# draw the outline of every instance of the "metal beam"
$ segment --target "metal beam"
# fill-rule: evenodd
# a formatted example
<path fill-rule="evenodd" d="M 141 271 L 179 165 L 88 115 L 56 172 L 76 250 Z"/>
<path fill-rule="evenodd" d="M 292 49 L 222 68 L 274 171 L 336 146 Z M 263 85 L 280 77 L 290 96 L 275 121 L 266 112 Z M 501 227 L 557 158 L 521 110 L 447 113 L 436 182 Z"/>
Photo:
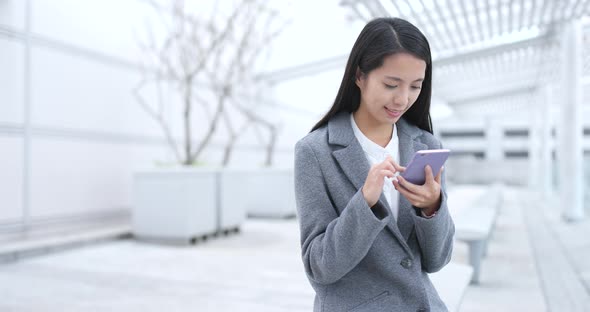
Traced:
<path fill-rule="evenodd" d="M 363 21 L 367 21 L 367 19 L 359 10 L 356 3 L 355 4 L 351 4 L 350 6 L 352 9 L 354 13 L 359 19 Z"/>
<path fill-rule="evenodd" d="M 472 95 L 466 94 L 451 100 L 447 100 L 447 103 L 451 106 L 467 105 L 470 103 L 498 99 L 499 96 L 503 97 L 519 95 L 535 92 L 538 87 L 530 84 L 516 85 L 509 83 L 504 85 L 500 88 L 495 89 L 491 92 L 479 92 L 471 94 Z"/>
<path fill-rule="evenodd" d="M 518 23 L 517 30 L 518 31 L 522 30 L 523 26 L 524 26 L 525 14 L 524 15 L 525 9 L 525 0 L 521 0 L 520 3 L 520 15 Z"/>
<path fill-rule="evenodd" d="M 454 48 L 456 51 L 458 47 L 458 42 L 456 42 L 452 32 L 451 32 L 449 27 L 447 24 L 446 20 L 447 20 L 442 14 L 442 8 L 439 6 L 437 1 L 433 1 L 433 3 L 435 7 L 435 11 L 438 12 L 439 16 L 441 17 L 439 21 L 443 26 L 448 35 L 446 37 L 450 39 L 449 42 L 451 47 L 455 47 Z M 424 5 L 422 0 L 420 0 L 422 4 L 423 5 Z"/>
<path fill-rule="evenodd" d="M 577 0 L 572 7 L 572 9 L 569 15 L 566 17 L 568 20 L 574 18 L 574 17 L 576 14 L 577 10 L 580 6 L 582 4 L 588 1 L 582 0 Z"/>
<path fill-rule="evenodd" d="M 29 230 L 31 226 L 32 212 L 32 129 L 32 83 L 33 79 L 32 60 L 32 44 L 31 40 L 32 34 L 32 0 L 27 0 L 25 3 L 25 18 L 24 41 L 25 45 L 24 49 L 23 80 L 23 134 L 23 156 L 22 175 L 22 208 L 21 223 L 25 231 Z"/>
<path fill-rule="evenodd" d="M 437 66 L 441 66 L 455 63 L 459 62 L 463 62 L 471 59 L 475 59 L 503 52 L 509 50 L 524 47 L 531 46 L 535 46 L 539 44 L 545 43 L 553 38 L 553 35 L 545 34 L 538 37 L 523 40 L 500 45 L 478 50 L 454 55 L 447 57 L 440 58 L 434 61 Z"/>
<path fill-rule="evenodd" d="M 560 1 L 555 1 L 554 3 L 553 10 L 552 10 L 549 23 L 555 23 L 558 19 L 558 13 L 561 13 L 566 7 L 569 1 L 570 0 L 562 0 Z"/>
<path fill-rule="evenodd" d="M 484 41 L 485 39 L 485 35 L 483 31 L 484 27 L 482 21 L 481 14 L 479 13 L 481 13 L 478 6 L 478 3 L 482 3 L 479 1 L 472 1 L 472 5 L 473 5 L 476 17 L 477 27 L 478 31 L 479 29 L 480 38 L 481 36 L 480 41 Z"/>
<path fill-rule="evenodd" d="M 584 2 L 584 6 L 580 11 L 580 15 L 577 17 L 580 17 L 584 15 L 584 14 L 588 14 L 590 12 L 588 12 L 590 8 L 590 1 L 586 0 L 585 4 Z"/>
<path fill-rule="evenodd" d="M 334 57 L 328 58 L 321 60 L 294 66 L 265 73 L 261 73 L 256 76 L 256 80 L 263 80 L 273 84 L 298 78 L 321 73 L 326 71 L 343 69 L 348 59 L 348 55 L 342 55 Z M 488 56 L 493 55 L 509 50 L 530 46 L 534 46 L 545 43 L 554 37 L 547 35 L 502 45 L 455 55 L 448 57 L 441 58 L 433 60 L 434 66 L 445 66 L 477 59 Z"/>
<path fill-rule="evenodd" d="M 423 32 L 425 32 L 428 26 L 429 26 L 427 22 L 426 22 L 421 18 L 420 14 L 417 14 L 412 6 L 410 1 L 406 0 L 403 0 L 410 9 L 410 13 L 407 15 L 405 15 L 407 18 L 413 20 L 413 23 Z M 394 0 L 390 0 L 390 2 L 400 14 L 400 16 L 402 11 L 398 3 L 401 1 Z M 436 27 L 433 27 L 437 33 L 436 35 L 438 36 L 440 35 L 437 30 Z"/>
<path fill-rule="evenodd" d="M 546 14 L 546 11 L 549 6 L 550 5 L 548 5 L 551 0 L 544 0 L 543 4 L 541 8 L 541 10 L 539 14 L 539 20 L 538 25 L 542 25 L 545 23 L 545 19 L 544 18 Z"/>
<path fill-rule="evenodd" d="M 372 5 L 374 5 L 374 9 L 377 13 L 376 17 L 390 16 L 392 14 L 388 14 L 388 13 L 387 9 L 383 6 L 379 0 L 371 0 Z"/>
<path fill-rule="evenodd" d="M 447 8 L 449 11 L 451 16 L 451 20 L 453 21 L 456 28 L 457 40 L 459 43 L 464 45 L 468 44 L 468 40 L 464 34 L 464 30 L 459 23 L 459 20 L 453 9 L 454 5 L 447 2 Z M 449 0 L 444 0 L 445 2 Z"/>
<path fill-rule="evenodd" d="M 440 44 L 439 49 L 443 50 L 444 49 L 448 47 L 448 48 L 452 48 L 452 44 L 450 42 L 446 42 L 443 38 L 447 38 L 449 37 L 443 35 L 438 27 L 437 22 L 430 13 L 430 11 L 426 9 L 426 7 L 423 0 L 419 0 L 421 5 L 425 8 L 423 12 L 426 16 L 437 33 L 439 38 L 439 42 Z"/>
<path fill-rule="evenodd" d="M 332 70 L 344 69 L 349 56 L 348 54 L 329 58 L 304 64 L 298 65 L 256 75 L 255 79 L 258 80 L 267 81 L 272 84 L 295 79 L 320 73 Z"/>
<path fill-rule="evenodd" d="M 306 76 L 312 75 L 331 70 L 342 69 L 345 65 L 349 55 L 343 55 L 294 66 L 270 72 L 258 74 L 256 77 L 257 80 L 263 80 L 273 84 L 284 81 L 295 79 Z M 504 51 L 531 45 L 536 45 L 545 42 L 549 38 L 543 37 L 539 37 L 485 49 L 470 52 L 433 60 L 434 66 L 443 66 L 459 62 L 463 62 L 503 52 Z"/>
<path fill-rule="evenodd" d="M 490 40 L 494 35 L 493 26 L 493 22 L 492 13 L 491 15 L 492 10 L 490 2 L 490 0 L 486 0 L 486 11 L 488 19 L 489 32 L 489 36 Z"/>
<path fill-rule="evenodd" d="M 420 14 L 417 14 L 414 10 L 409 0 L 405 0 L 406 4 L 410 7 L 413 18 L 420 23 L 420 24 L 422 31 L 426 31 L 427 22 L 424 22 L 420 16 Z M 438 38 L 444 38 L 442 34 L 436 25 L 432 20 L 431 23 L 432 27 L 434 30 L 435 36 Z M 401 12 L 400 8 L 396 2 L 398 0 L 391 0 L 391 3 L 394 5 L 397 10 Z M 435 42 L 438 42 L 443 43 L 437 48 L 441 48 L 442 49 L 446 47 L 444 47 L 444 43 L 441 39 Z"/>
<path fill-rule="evenodd" d="M 513 5 L 517 4 L 516 3 L 516 1 L 510 1 L 512 2 L 508 2 L 507 6 L 508 10 L 508 32 L 514 32 L 514 22 Z"/>
<path fill-rule="evenodd" d="M 497 0 L 497 18 L 496 22 L 498 25 L 498 34 L 501 35 L 503 34 L 503 27 L 505 23 L 502 20 L 503 15 L 502 12 L 503 5 L 502 0 Z"/>
<path fill-rule="evenodd" d="M 375 3 L 374 2 L 373 0 L 362 0 L 360 3 L 368 10 L 371 16 L 369 19 L 369 20 L 377 17 L 380 16 L 379 12 L 379 8 L 374 7 L 371 3 Z"/>
<path fill-rule="evenodd" d="M 534 25 L 534 17 L 536 16 L 535 12 L 536 8 L 536 5 L 537 1 L 536 0 L 532 0 L 531 3 L 532 4 L 530 12 L 531 12 L 529 19 L 528 25 L 527 28 L 532 28 Z"/>
<path fill-rule="evenodd" d="M 470 27 L 469 17 L 464 0 L 459 0 L 460 8 L 467 26 L 468 31 L 471 42 L 476 42 L 477 40 L 475 36 L 475 34 L 474 27 Z M 478 16 L 478 14 L 475 15 Z"/>

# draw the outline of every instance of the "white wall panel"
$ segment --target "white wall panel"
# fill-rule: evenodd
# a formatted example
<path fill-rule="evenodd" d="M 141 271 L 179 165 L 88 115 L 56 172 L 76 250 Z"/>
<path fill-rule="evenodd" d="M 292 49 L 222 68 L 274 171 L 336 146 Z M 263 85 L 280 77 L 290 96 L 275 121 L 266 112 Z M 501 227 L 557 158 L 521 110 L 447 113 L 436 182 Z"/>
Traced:
<path fill-rule="evenodd" d="M 166 151 L 158 145 L 144 146 L 133 144 L 118 144 L 94 142 L 89 142 L 81 140 L 68 140 L 60 138 L 35 138 L 32 143 L 31 212 L 32 217 L 55 217 L 65 215 L 78 215 L 131 207 L 132 202 L 131 185 L 132 174 L 135 168 L 149 167 L 153 165 L 154 160 L 165 159 Z"/>
<path fill-rule="evenodd" d="M 23 193 L 23 142 L 21 138 L 15 137 L 8 137 L 0 136 L 0 223 L 20 221 L 23 211 L 22 203 Z"/>
<path fill-rule="evenodd" d="M 12 27 L 20 30 L 24 29 L 25 17 L 25 0 L 2 0 L 0 3 L 0 25 L 4 25 Z"/>
<path fill-rule="evenodd" d="M 278 109 L 274 112 L 281 123 L 281 130 L 279 137 L 278 145 L 282 148 L 293 148 L 296 142 L 308 133 L 313 125 L 319 121 L 328 111 L 332 106 L 342 79 L 343 69 L 328 71 L 318 74 L 284 82 L 275 86 L 273 91 L 273 95 L 283 108 Z"/>
<path fill-rule="evenodd" d="M 283 118 L 283 123 L 281 126 L 277 145 L 284 149 L 293 149 L 296 142 L 308 134 L 313 126 L 324 116 L 327 111 L 316 115 L 298 114 L 285 110 L 278 112 Z"/>
<path fill-rule="evenodd" d="M 325 114 L 331 107 L 337 94 L 341 81 L 344 69 L 345 68 L 323 72 L 312 76 L 308 76 L 293 80 L 286 81 L 275 86 L 273 91 L 276 99 L 282 105 L 293 107 L 301 110 L 319 114 Z"/>
<path fill-rule="evenodd" d="M 24 46 L 19 42 L 3 38 L 0 38 L 0 122 L 19 123 L 23 122 L 24 66 Z M 2 1 L 0 1 L 0 13 L 2 10 Z"/>
<path fill-rule="evenodd" d="M 90 59 L 73 55 L 68 55 L 44 48 L 34 47 L 32 51 L 32 79 L 31 83 L 32 119 L 34 125 L 104 132 L 143 135 L 153 135 L 160 136 L 160 130 L 157 125 L 144 111 L 132 95 L 132 90 L 140 81 L 140 74 L 131 70 L 118 68 L 96 62 Z"/>
<path fill-rule="evenodd" d="M 291 1 L 287 7 L 282 1 L 283 7 L 281 14 L 286 20 L 291 22 L 272 45 L 270 59 L 266 67 L 272 71 L 331 58 L 348 55 L 355 41 L 365 23 L 350 20 L 346 18 L 348 9 L 339 5 L 340 0 L 317 1 L 311 0 Z"/>
<path fill-rule="evenodd" d="M 294 150 L 287 150 L 281 149 L 275 153 L 273 164 L 274 167 L 283 168 L 293 168 L 294 166 Z"/>
<path fill-rule="evenodd" d="M 132 61 L 136 61 L 138 50 L 135 35 L 139 27 L 143 27 L 143 21 L 151 11 L 146 5 L 136 0 L 119 1 L 115 0 L 92 0 L 88 1 L 70 0 L 33 0 L 32 11 L 32 31 L 37 34 L 86 49 L 98 51 L 105 54 L 123 58 Z"/>

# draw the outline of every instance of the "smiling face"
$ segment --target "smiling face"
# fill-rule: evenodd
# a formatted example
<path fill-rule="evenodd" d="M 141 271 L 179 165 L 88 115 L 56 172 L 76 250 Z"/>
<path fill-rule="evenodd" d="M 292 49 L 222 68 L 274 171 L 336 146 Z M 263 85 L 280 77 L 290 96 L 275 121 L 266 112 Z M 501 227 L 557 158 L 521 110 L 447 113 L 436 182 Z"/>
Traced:
<path fill-rule="evenodd" d="M 408 53 L 396 53 L 385 57 L 382 66 L 371 71 L 367 74 L 358 73 L 356 79 L 356 85 L 360 88 L 361 97 L 359 109 L 355 113 L 355 117 L 359 118 L 368 123 L 371 127 L 390 126 L 398 121 L 401 117 L 414 103 L 417 99 L 420 93 L 426 70 L 426 62 Z"/>

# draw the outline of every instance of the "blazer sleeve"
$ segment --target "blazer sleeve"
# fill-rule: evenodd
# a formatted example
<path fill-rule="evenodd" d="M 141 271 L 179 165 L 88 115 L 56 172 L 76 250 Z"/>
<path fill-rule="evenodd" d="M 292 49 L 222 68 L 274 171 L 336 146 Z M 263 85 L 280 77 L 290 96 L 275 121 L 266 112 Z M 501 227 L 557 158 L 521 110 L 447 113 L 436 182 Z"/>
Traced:
<path fill-rule="evenodd" d="M 299 141 L 295 147 L 295 189 L 298 217 L 299 218 L 303 261 L 306 272 L 311 281 L 321 284 L 330 284 L 336 282 L 353 269 L 366 255 L 380 231 L 384 229 L 390 218 L 389 212 L 384 206 L 369 207 L 360 189 L 354 195 L 339 215 L 326 186 L 326 178 L 312 148 L 304 141 Z"/>
<path fill-rule="evenodd" d="M 446 173 L 443 171 L 441 179 L 441 204 L 434 217 L 430 218 L 423 218 L 418 210 L 415 216 L 415 225 L 417 238 L 422 254 L 422 264 L 423 270 L 429 273 L 437 272 L 445 266 L 451 259 L 453 247 L 453 240 L 455 231 L 455 227 L 449 212 L 447 204 L 446 181 Z M 437 148 L 443 148 L 439 142 Z"/>

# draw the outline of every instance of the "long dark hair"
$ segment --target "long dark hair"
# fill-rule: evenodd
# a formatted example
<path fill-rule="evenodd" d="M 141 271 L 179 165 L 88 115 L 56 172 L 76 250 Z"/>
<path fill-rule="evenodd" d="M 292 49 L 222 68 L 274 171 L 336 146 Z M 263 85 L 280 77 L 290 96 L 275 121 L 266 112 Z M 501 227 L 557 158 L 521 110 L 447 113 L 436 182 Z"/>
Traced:
<path fill-rule="evenodd" d="M 426 38 L 419 29 L 407 21 L 399 18 L 378 18 L 369 22 L 360 33 L 351 51 L 340 87 L 333 105 L 326 115 L 311 129 L 313 131 L 327 124 L 332 117 L 343 111 L 351 113 L 356 111 L 360 104 L 360 90 L 355 83 L 357 67 L 361 73 L 366 74 L 382 65 L 385 57 L 396 53 L 405 52 L 425 61 L 427 66 L 424 79 L 419 96 L 410 109 L 404 113 L 403 118 L 422 129 L 433 133 L 430 115 L 432 68 L 431 54 L 429 44 Z"/>

